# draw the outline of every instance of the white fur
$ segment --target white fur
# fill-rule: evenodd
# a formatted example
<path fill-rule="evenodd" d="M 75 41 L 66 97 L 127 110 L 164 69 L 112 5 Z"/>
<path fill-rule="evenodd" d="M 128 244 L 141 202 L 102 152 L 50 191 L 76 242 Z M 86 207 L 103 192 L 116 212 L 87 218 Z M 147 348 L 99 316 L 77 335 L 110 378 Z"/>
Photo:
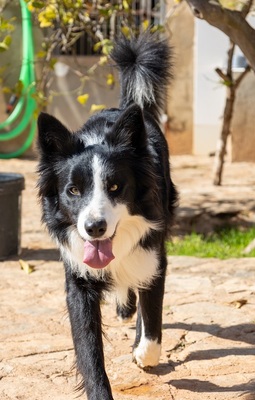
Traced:
<path fill-rule="evenodd" d="M 144 330 L 144 325 L 142 320 L 142 327 L 141 338 L 138 346 L 134 349 L 133 354 L 133 359 L 137 364 L 140 368 L 152 367 L 158 365 L 160 357 L 161 351 L 161 344 L 159 344 L 157 340 L 153 340 L 146 338 Z"/>
<path fill-rule="evenodd" d="M 145 82 L 143 75 L 138 72 L 140 71 L 136 71 L 136 73 L 133 78 L 133 79 L 128 85 L 128 96 L 129 98 L 133 98 L 134 102 L 140 106 L 142 109 L 143 107 L 146 102 L 150 104 L 155 103 L 155 99 L 154 90 L 153 84 L 150 81 L 146 80 Z"/>
<path fill-rule="evenodd" d="M 95 134 L 94 135 L 90 134 L 92 135 L 88 135 L 86 136 L 86 140 L 85 142 L 86 146 L 92 146 L 97 144 L 101 144 L 104 138 L 103 139 L 103 135 Z"/>

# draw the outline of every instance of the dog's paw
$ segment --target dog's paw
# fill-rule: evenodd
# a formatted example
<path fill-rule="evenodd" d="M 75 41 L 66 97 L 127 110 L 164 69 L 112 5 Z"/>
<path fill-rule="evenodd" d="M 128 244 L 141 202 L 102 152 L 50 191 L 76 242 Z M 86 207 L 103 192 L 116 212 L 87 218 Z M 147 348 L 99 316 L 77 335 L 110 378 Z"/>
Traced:
<path fill-rule="evenodd" d="M 161 351 L 161 345 L 156 341 L 158 340 L 151 340 L 146 338 L 142 338 L 138 346 L 134 349 L 133 354 L 133 360 L 140 368 L 145 369 L 158 365 L 160 357 Z"/>

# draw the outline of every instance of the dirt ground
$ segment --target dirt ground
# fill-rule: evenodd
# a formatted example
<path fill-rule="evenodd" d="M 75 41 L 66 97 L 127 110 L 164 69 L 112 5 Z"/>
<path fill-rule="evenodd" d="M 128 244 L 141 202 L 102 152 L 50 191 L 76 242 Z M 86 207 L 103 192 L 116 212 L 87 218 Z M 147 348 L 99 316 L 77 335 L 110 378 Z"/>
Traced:
<path fill-rule="evenodd" d="M 104 342 L 107 371 L 115 400 L 148 400 L 152 399 L 167 400 L 223 400 L 232 399 L 255 400 L 255 258 L 232 259 L 221 261 L 214 259 L 198 259 L 191 257 L 169 257 L 164 306 L 162 355 L 159 366 L 145 373 L 131 362 L 131 349 L 135 334 L 135 320 L 123 325 L 116 317 L 114 307 L 110 300 L 103 305 L 103 317 L 106 335 Z M 64 276 L 59 254 L 40 221 L 40 211 L 36 197 L 36 162 L 32 160 L 0 160 L 0 171 L 23 172 L 26 182 L 26 188 L 23 193 L 22 222 L 22 254 L 0 262 L 1 275 L 0 286 L 0 400 L 71 400 L 78 397 L 74 390 L 77 380 L 73 366 L 74 355 L 65 303 Z M 215 208 L 229 203 L 243 207 L 243 212 L 254 224 L 255 172 L 254 164 L 243 163 L 226 165 L 222 188 L 216 189 L 211 184 L 211 159 L 192 157 L 173 157 L 172 162 L 174 179 L 180 190 L 180 214 L 187 209 L 201 209 L 206 201 Z M 19 258 L 34 266 L 34 272 L 28 274 L 20 269 Z"/>

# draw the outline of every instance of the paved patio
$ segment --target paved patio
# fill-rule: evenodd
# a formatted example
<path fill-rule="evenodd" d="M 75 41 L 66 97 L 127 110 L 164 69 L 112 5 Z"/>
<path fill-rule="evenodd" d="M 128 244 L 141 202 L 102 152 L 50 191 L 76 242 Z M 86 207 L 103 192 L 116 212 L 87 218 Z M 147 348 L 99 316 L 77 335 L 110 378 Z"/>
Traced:
<path fill-rule="evenodd" d="M 191 257 L 170 257 L 165 293 L 162 355 L 159 366 L 146 373 L 131 362 L 131 348 L 135 333 L 135 320 L 123 325 L 116 318 L 114 310 L 110 301 L 103 305 L 103 312 L 106 336 L 105 341 L 105 354 L 108 373 L 116 400 L 156 400 L 222 400 L 233 399 L 255 400 L 255 258 L 220 260 L 214 259 L 199 259 Z M 4 400 L 67 400 L 75 399 L 78 394 L 73 392 L 77 377 L 73 368 L 74 355 L 65 303 L 64 284 L 64 275 L 59 255 L 40 222 L 40 210 L 36 199 L 35 174 L 36 162 L 32 160 L 0 160 L 0 170 L 24 173 L 27 187 L 23 193 L 22 229 L 22 259 L 35 267 L 34 272 L 27 274 L 22 270 L 17 257 L 1 262 L 0 299 L 0 398 Z M 180 230 L 180 218 L 192 218 L 194 228 L 203 220 L 197 216 L 209 215 L 211 221 L 213 213 L 209 210 L 226 210 L 214 218 L 226 218 L 254 224 L 255 171 L 254 164 L 226 164 L 222 188 L 216 188 L 211 185 L 211 159 L 192 157 L 173 157 L 172 162 L 174 179 L 178 185 L 181 195 L 176 231 Z M 234 216 L 233 207 L 238 209 Z"/>

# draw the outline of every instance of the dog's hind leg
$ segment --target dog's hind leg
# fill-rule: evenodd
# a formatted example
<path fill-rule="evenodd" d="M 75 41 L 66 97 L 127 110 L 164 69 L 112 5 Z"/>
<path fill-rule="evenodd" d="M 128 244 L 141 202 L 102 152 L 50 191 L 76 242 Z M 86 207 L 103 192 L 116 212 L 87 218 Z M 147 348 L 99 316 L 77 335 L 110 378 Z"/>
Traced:
<path fill-rule="evenodd" d="M 91 280 L 86 280 L 82 278 L 77 278 L 71 271 L 69 266 L 65 264 L 66 270 L 66 284 L 67 302 L 69 314 L 76 357 L 77 368 L 82 376 L 82 382 L 78 388 L 86 392 L 88 400 L 113 400 L 109 381 L 105 371 L 103 349 L 101 322 L 100 299 L 101 301 L 101 283 Z"/>
<path fill-rule="evenodd" d="M 132 317 L 135 313 L 137 308 L 136 305 L 136 296 L 135 292 L 131 289 L 130 290 L 129 288 L 128 293 L 127 303 L 123 305 L 119 305 L 117 302 L 117 305 L 116 310 L 118 318 L 124 322 L 128 322 Z"/>
<path fill-rule="evenodd" d="M 146 368 L 144 369 L 158 365 L 161 351 L 162 327 L 162 311 L 164 290 L 166 259 L 162 258 L 160 271 L 160 275 L 154 280 L 148 289 L 139 290 L 139 298 L 138 313 L 136 331 L 136 337 L 133 350 L 133 359 L 140 368 Z"/>

